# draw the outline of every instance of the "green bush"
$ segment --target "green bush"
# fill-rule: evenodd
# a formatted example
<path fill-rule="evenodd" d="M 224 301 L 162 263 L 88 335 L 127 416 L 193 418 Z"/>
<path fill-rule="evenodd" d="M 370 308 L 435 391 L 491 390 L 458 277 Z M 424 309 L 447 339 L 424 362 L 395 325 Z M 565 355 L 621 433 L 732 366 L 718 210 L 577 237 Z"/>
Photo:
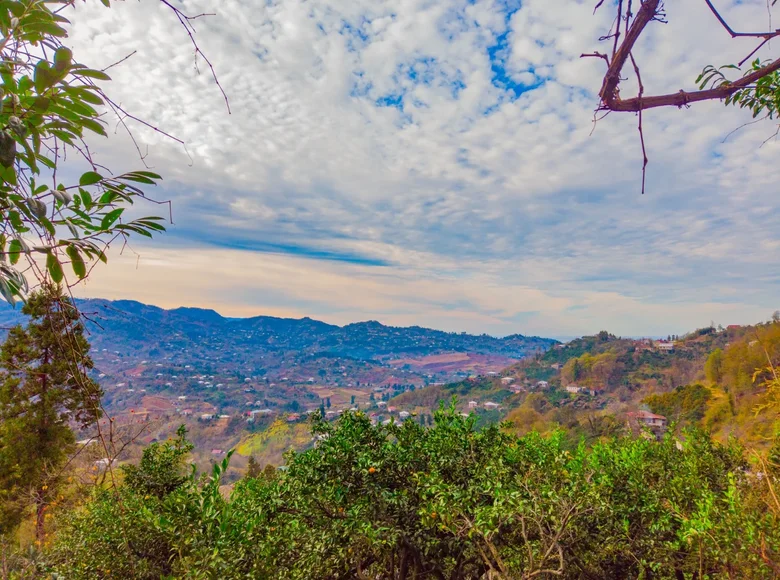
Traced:
<path fill-rule="evenodd" d="M 334 425 L 315 417 L 311 427 L 319 445 L 306 451 L 287 455 L 287 466 L 272 479 L 243 478 L 226 501 L 219 492 L 219 480 L 227 465 L 227 459 L 208 477 L 191 477 L 161 498 L 126 484 L 116 492 L 101 492 L 64 522 L 48 556 L 51 569 L 72 578 L 120 577 L 257 578 L 553 578 L 775 578 L 780 545 L 780 507 L 769 509 L 771 479 L 755 477 L 737 445 L 720 445 L 700 431 L 688 431 L 681 442 L 669 434 L 661 441 L 617 437 L 589 448 L 583 444 L 572 450 L 562 431 L 546 438 L 534 433 L 518 438 L 493 426 L 477 430 L 474 417 L 462 418 L 453 407 L 436 413 L 434 427 L 427 428 L 414 421 L 374 426 L 363 413 L 347 413 Z"/>

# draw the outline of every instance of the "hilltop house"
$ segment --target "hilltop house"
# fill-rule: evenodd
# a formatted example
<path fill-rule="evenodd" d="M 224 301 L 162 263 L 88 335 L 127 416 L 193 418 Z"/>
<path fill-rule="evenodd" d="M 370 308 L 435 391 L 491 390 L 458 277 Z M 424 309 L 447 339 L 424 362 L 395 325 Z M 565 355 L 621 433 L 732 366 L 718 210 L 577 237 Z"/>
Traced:
<path fill-rule="evenodd" d="M 657 350 L 664 352 L 672 352 L 675 347 L 674 342 L 670 341 L 659 341 L 654 344 Z"/>
<path fill-rule="evenodd" d="M 635 434 L 643 433 L 647 436 L 654 435 L 658 440 L 666 430 L 667 422 L 666 417 L 646 411 L 627 412 L 627 427 Z"/>
<path fill-rule="evenodd" d="M 630 421 L 634 421 L 641 426 L 656 427 L 666 428 L 667 420 L 664 416 L 654 414 L 647 411 L 638 411 L 636 412 L 630 412 L 626 415 Z"/>

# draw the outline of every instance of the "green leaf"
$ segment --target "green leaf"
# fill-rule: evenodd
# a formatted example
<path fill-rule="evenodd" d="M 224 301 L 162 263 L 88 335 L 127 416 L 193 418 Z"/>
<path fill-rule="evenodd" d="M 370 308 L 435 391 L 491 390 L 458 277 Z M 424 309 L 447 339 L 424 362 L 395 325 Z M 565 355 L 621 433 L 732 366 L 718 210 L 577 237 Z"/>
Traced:
<path fill-rule="evenodd" d="M 19 261 L 22 250 L 22 245 L 19 240 L 15 239 L 10 242 L 8 251 L 10 259 L 11 264 L 15 264 Z"/>
<path fill-rule="evenodd" d="M 48 271 L 52 278 L 55 283 L 60 283 L 64 276 L 61 264 L 55 254 L 51 250 L 47 255 L 47 259 L 46 266 Z"/>
<path fill-rule="evenodd" d="M 103 180 L 102 176 L 96 172 L 92 171 L 89 171 L 81 175 L 79 182 L 79 186 L 87 186 L 92 185 L 99 182 Z"/>
<path fill-rule="evenodd" d="M 65 47 L 61 47 L 56 50 L 54 57 L 54 61 L 55 69 L 61 73 L 66 72 L 70 69 L 72 62 L 72 52 L 69 48 Z"/>
<path fill-rule="evenodd" d="M 105 215 L 102 220 L 101 225 L 101 229 L 108 230 L 116 221 L 121 215 L 124 211 L 124 208 L 116 208 Z"/>
<path fill-rule="evenodd" d="M 71 260 L 71 264 L 75 274 L 81 279 L 86 278 L 86 266 L 84 261 L 77 248 L 73 245 L 67 245 L 66 252 Z"/>
<path fill-rule="evenodd" d="M 110 81 L 111 77 L 104 72 L 91 69 L 77 69 L 73 71 L 73 73 L 82 76 L 92 78 L 99 80 Z"/>

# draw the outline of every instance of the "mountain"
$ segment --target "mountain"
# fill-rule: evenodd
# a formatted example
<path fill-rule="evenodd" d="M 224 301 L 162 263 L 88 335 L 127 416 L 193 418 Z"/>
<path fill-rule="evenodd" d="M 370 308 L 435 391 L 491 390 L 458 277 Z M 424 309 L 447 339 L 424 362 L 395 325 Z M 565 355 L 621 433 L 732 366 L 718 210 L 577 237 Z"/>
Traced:
<path fill-rule="evenodd" d="M 338 326 L 307 318 L 293 319 L 264 316 L 245 318 L 227 318 L 212 310 L 182 307 L 169 310 L 128 300 L 84 299 L 76 302 L 84 315 L 97 375 L 106 393 L 106 404 L 113 409 L 148 407 L 139 392 L 162 397 L 153 407 L 186 396 L 204 403 L 195 410 L 212 408 L 233 413 L 256 401 L 265 406 L 285 408 L 316 404 L 323 398 L 347 401 L 368 399 L 370 391 L 381 387 L 407 389 L 499 370 L 531 355 L 544 352 L 557 342 L 551 339 L 514 335 L 503 338 L 462 333 L 451 333 L 414 326 L 406 328 L 387 326 L 374 320 Z M 0 326 L 6 328 L 25 321 L 19 309 L 2 302 L 0 306 Z M 359 389 L 349 394 L 315 391 L 324 388 Z"/>

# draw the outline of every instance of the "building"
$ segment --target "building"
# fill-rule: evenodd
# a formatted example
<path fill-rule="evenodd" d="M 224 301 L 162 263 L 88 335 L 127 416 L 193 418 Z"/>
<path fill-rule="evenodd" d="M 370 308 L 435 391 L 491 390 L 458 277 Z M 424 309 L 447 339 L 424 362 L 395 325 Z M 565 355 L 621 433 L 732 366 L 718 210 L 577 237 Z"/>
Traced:
<path fill-rule="evenodd" d="M 475 409 L 478 407 L 478 403 L 475 401 L 469 401 L 468 404 L 468 408 L 471 409 Z"/>
<path fill-rule="evenodd" d="M 674 342 L 670 341 L 659 341 L 654 344 L 657 350 L 664 352 L 669 352 L 673 351 L 675 347 Z"/>
<path fill-rule="evenodd" d="M 484 402 L 484 407 L 489 410 L 495 410 L 499 408 L 500 406 L 499 404 L 492 402 L 486 402 L 485 404 Z"/>
<path fill-rule="evenodd" d="M 576 394 L 585 389 L 576 385 L 569 385 L 565 387 L 566 391 L 573 394 Z"/>
<path fill-rule="evenodd" d="M 406 411 L 401 411 L 399 414 L 399 418 L 403 420 L 408 418 L 410 417 L 410 413 Z"/>
<path fill-rule="evenodd" d="M 536 387 L 540 389 L 546 389 L 549 387 L 549 383 L 546 381 L 539 381 L 536 383 Z"/>
<path fill-rule="evenodd" d="M 503 385 L 508 385 L 514 382 L 515 380 L 514 378 L 510 377 L 504 377 L 500 379 L 500 380 Z"/>
<path fill-rule="evenodd" d="M 639 425 L 654 428 L 665 428 L 667 424 L 667 419 L 663 416 L 654 414 L 647 411 L 638 411 L 636 412 L 629 412 L 627 416 L 630 422 L 635 422 Z"/>

